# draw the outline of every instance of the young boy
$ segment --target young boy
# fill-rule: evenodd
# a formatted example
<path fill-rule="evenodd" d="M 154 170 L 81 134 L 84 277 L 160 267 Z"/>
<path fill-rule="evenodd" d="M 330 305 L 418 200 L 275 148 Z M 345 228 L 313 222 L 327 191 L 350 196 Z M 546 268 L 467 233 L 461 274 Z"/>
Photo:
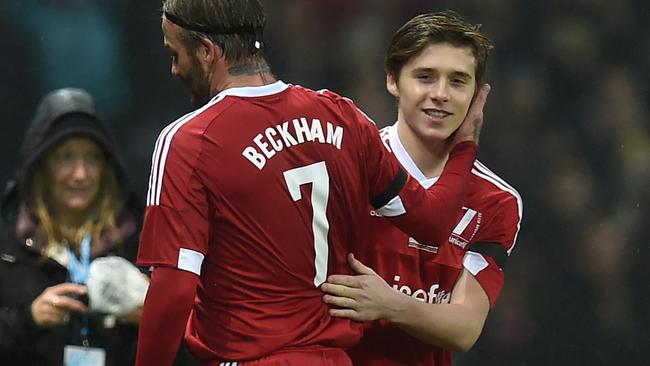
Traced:
<path fill-rule="evenodd" d="M 522 202 L 518 192 L 476 160 L 470 179 L 470 185 L 461 210 L 450 214 L 457 217 L 457 223 L 446 241 L 435 243 L 420 243 L 390 224 L 373 210 L 369 209 L 369 245 L 362 245 L 347 259 L 356 276 L 333 275 L 323 287 L 325 302 L 333 306 L 330 313 L 334 316 L 369 322 L 362 341 L 348 352 L 356 365 L 451 365 L 451 350 L 466 351 L 475 343 L 482 329 L 489 310 L 497 299 L 504 282 L 504 264 L 514 247 L 522 216 Z M 461 124 L 480 85 L 488 53 L 493 43 L 479 32 L 479 26 L 469 24 L 452 11 L 417 16 L 409 21 L 394 34 L 386 56 L 387 89 L 398 100 L 398 121 L 381 131 L 384 144 L 398 159 L 405 169 L 426 188 L 435 185 L 448 159 L 454 133 Z"/>

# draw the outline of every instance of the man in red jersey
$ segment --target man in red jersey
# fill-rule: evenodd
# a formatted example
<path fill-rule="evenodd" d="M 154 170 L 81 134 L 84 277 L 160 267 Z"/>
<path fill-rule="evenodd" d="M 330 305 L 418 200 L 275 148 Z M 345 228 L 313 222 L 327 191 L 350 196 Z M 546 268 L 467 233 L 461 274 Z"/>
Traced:
<path fill-rule="evenodd" d="M 330 273 L 347 272 L 346 255 L 364 235 L 361 227 L 369 201 L 381 213 L 425 243 L 446 239 L 455 221 L 445 213 L 458 210 L 475 157 L 482 110 L 489 87 L 483 89 L 456 141 L 438 185 L 427 192 L 401 169 L 398 162 L 384 148 L 375 125 L 349 100 L 328 91 L 314 91 L 275 80 L 262 55 L 261 33 L 266 18 L 258 0 L 168 0 L 163 3 L 162 27 L 165 45 L 172 54 L 172 74 L 183 79 L 191 91 L 193 104 L 201 107 L 174 122 L 162 130 L 154 150 L 145 218 L 137 264 L 155 267 L 142 314 L 136 365 L 169 366 L 183 337 L 189 350 L 206 365 L 351 365 L 345 349 L 359 341 L 361 326 L 349 320 L 330 317 L 319 288 Z"/>
<path fill-rule="evenodd" d="M 468 350 L 478 338 L 489 310 L 498 297 L 504 281 L 504 265 L 515 244 L 522 216 L 522 202 L 518 192 L 476 160 L 471 172 L 469 189 L 463 200 L 462 208 L 457 211 L 451 236 L 432 245 L 415 239 L 392 226 L 374 208 L 369 208 L 367 244 L 355 249 L 356 258 L 350 255 L 349 264 L 358 276 L 334 275 L 321 287 L 326 293 L 324 301 L 335 306 L 330 312 L 332 316 L 360 321 L 371 321 L 360 343 L 348 351 L 355 365 L 427 365 L 446 366 L 451 364 L 450 350 Z M 398 100 L 398 122 L 380 131 L 384 144 L 399 160 L 404 168 L 426 188 L 435 187 L 452 150 L 454 133 L 462 123 L 484 72 L 486 59 L 492 43 L 479 32 L 479 27 L 468 23 L 452 11 L 416 16 L 395 32 L 387 53 L 387 88 Z"/>

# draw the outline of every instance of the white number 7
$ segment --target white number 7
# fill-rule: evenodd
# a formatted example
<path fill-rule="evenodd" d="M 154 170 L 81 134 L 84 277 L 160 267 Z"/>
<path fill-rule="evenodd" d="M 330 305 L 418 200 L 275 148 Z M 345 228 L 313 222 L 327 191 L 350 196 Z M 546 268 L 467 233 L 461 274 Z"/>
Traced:
<path fill-rule="evenodd" d="M 311 200 L 313 212 L 312 229 L 313 229 L 315 253 L 315 265 L 316 273 L 314 279 L 314 284 L 316 287 L 325 282 L 327 276 L 328 260 L 328 237 L 329 225 L 326 214 L 329 192 L 329 176 L 325 162 L 321 161 L 313 164 L 285 171 L 283 174 L 291 196 L 294 202 L 302 198 L 300 186 L 308 183 L 312 184 Z"/>

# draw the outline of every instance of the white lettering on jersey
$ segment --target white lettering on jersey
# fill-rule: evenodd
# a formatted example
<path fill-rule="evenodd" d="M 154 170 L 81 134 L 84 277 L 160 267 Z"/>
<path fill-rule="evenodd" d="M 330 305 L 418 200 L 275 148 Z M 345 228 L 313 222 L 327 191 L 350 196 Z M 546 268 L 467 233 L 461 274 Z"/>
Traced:
<path fill-rule="evenodd" d="M 282 137 L 285 145 L 283 145 L 289 147 L 292 146 L 297 145 L 298 143 L 295 139 L 288 131 L 289 124 L 288 122 L 284 122 L 283 124 L 276 126 L 276 128 Z M 282 149 L 282 144 L 278 144 L 280 145 L 280 149 Z"/>
<path fill-rule="evenodd" d="M 438 252 L 438 246 L 422 244 L 420 243 L 415 239 L 411 237 L 409 237 L 408 244 L 409 247 L 414 248 L 418 250 L 423 250 L 434 254 Z"/>
<path fill-rule="evenodd" d="M 307 142 L 327 143 L 334 146 L 340 150 L 342 145 L 343 135 L 344 129 L 330 122 L 326 122 L 324 130 L 320 120 L 315 118 L 309 121 L 306 117 L 292 119 L 291 124 L 287 121 L 272 127 L 266 128 L 264 132 L 256 135 L 252 140 L 253 144 L 245 147 L 242 152 L 243 156 L 259 169 L 262 170 L 266 164 L 267 160 L 271 159 L 275 154 L 283 149 Z M 294 131 L 289 131 L 291 126 Z"/>
<path fill-rule="evenodd" d="M 407 285 L 402 285 L 400 286 L 399 282 L 402 276 L 398 275 L 395 275 L 393 279 L 396 282 L 392 284 L 392 288 L 406 295 L 410 296 L 419 301 L 426 303 L 433 304 L 448 304 L 450 301 L 451 293 L 439 289 L 440 285 L 435 283 L 430 286 L 428 290 L 422 289 L 413 289 Z"/>
<path fill-rule="evenodd" d="M 266 162 L 266 160 L 257 150 L 252 147 L 248 146 L 244 150 L 241 154 L 245 157 L 259 169 L 261 170 L 264 166 Z"/>
<path fill-rule="evenodd" d="M 296 119 L 293 119 L 293 124 L 296 134 L 299 143 L 303 143 L 306 141 L 313 141 L 313 139 L 310 128 L 308 127 L 306 118 L 300 118 L 300 120 Z M 317 119 L 313 121 L 320 123 Z"/>

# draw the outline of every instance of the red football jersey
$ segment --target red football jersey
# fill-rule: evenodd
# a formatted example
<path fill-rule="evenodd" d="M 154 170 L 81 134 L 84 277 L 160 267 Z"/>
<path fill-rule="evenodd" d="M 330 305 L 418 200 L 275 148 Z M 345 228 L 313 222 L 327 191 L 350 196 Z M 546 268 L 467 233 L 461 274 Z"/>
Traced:
<path fill-rule="evenodd" d="M 361 333 L 360 326 L 350 321 L 330 317 L 319 287 L 330 273 L 348 273 L 345 256 L 363 235 L 361 227 L 369 200 L 379 202 L 380 211 L 399 220 L 426 208 L 425 193 L 414 179 L 407 178 L 391 198 L 387 199 L 401 168 L 399 164 L 383 146 L 375 125 L 348 100 L 328 91 L 319 92 L 279 82 L 265 86 L 227 89 L 216 96 L 206 105 L 171 124 L 161 132 L 154 151 L 145 219 L 137 263 L 142 266 L 170 266 L 193 272 L 201 276 L 194 307 L 188 322 L 185 339 L 190 350 L 202 360 L 242 360 L 258 358 L 278 350 L 314 347 L 348 347 L 356 343 Z M 425 235 L 431 222 L 411 226 L 414 232 Z M 475 156 L 475 146 L 471 152 L 466 160 L 466 172 Z M 446 238 L 451 222 L 435 234 Z M 446 220 L 443 212 L 431 213 L 439 220 Z"/>
<path fill-rule="evenodd" d="M 395 289 L 424 302 L 433 303 L 449 303 L 454 286 L 463 268 L 467 268 L 476 278 L 488 296 L 491 307 L 496 302 L 504 282 L 504 273 L 491 256 L 473 251 L 473 245 L 480 243 L 499 243 L 509 256 L 514 247 L 522 218 L 522 201 L 517 191 L 476 160 L 472 172 L 468 192 L 461 209 L 456 216 L 456 224 L 448 240 L 443 243 L 420 243 L 390 224 L 372 208 L 368 217 L 369 244 L 355 250 L 357 258 L 372 268 Z M 451 366 L 451 355 L 449 351 L 423 342 L 385 321 L 380 321 L 369 324 L 360 343 L 348 351 L 355 365 L 410 365 Z M 398 159 L 404 168 L 426 188 L 435 184 L 437 178 L 426 178 L 408 154 L 398 139 L 396 124 L 382 129 L 381 136 L 386 146 Z"/>

